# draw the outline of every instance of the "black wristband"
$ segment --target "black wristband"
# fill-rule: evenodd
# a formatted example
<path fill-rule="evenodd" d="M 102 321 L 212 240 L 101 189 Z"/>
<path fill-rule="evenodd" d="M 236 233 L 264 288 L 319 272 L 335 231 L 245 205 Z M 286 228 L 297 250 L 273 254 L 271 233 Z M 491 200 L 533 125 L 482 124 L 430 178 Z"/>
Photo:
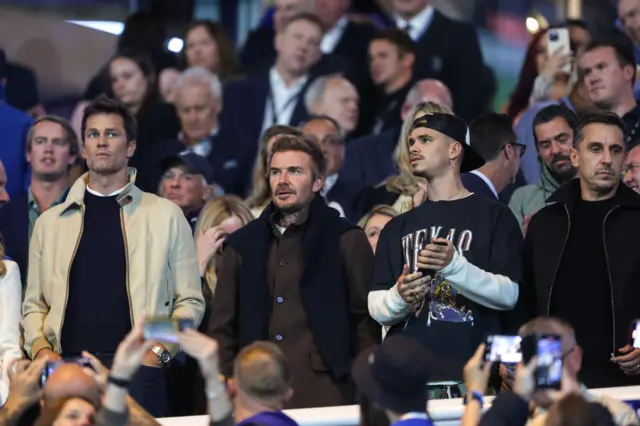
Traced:
<path fill-rule="evenodd" d="M 127 389 L 131 383 L 131 380 L 123 379 L 116 378 L 109 375 L 106 382 L 120 388 Z"/>

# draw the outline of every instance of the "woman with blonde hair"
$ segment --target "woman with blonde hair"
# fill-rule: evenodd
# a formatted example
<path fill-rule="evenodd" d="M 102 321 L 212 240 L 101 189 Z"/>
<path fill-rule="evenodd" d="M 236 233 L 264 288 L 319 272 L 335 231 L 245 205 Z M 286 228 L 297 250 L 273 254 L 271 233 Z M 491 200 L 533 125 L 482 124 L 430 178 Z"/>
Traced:
<path fill-rule="evenodd" d="M 201 211 L 196 224 L 195 233 L 198 261 L 201 276 L 204 280 L 203 290 L 205 294 L 205 300 L 210 301 L 215 291 L 216 281 L 216 263 L 218 259 L 217 254 L 227 236 L 244 226 L 254 218 L 251 212 L 239 197 L 226 195 L 214 199 L 208 202 Z"/>
<path fill-rule="evenodd" d="M 366 236 L 371 246 L 374 253 L 375 254 L 380 233 L 386 224 L 393 218 L 399 214 L 394 208 L 388 205 L 377 205 L 360 219 L 357 225 L 364 230 Z"/>
<path fill-rule="evenodd" d="M 259 217 L 262 212 L 271 201 L 271 193 L 268 176 L 268 166 L 269 154 L 274 142 L 282 135 L 304 136 L 302 131 L 294 127 L 285 125 L 274 125 L 265 130 L 260 138 L 259 147 L 259 154 L 256 159 L 253 172 L 252 181 L 252 191 L 246 202 L 254 217 Z"/>
<path fill-rule="evenodd" d="M 12 360 L 22 358 L 22 353 L 20 347 L 20 332 L 19 327 L 21 316 L 22 284 L 21 284 L 19 268 L 17 263 L 5 256 L 5 250 L 1 237 L 0 239 L 0 405 L 4 404 L 8 394 L 9 378 L 7 370 Z"/>
<path fill-rule="evenodd" d="M 413 175 L 409 159 L 410 155 L 408 141 L 413 121 L 430 113 L 443 113 L 454 114 L 449 108 L 434 102 L 421 102 L 414 106 L 407 115 L 403 123 L 400 135 L 394 151 L 394 158 L 399 174 L 390 177 L 377 186 L 366 191 L 363 196 L 361 206 L 363 211 L 370 211 L 374 206 L 384 204 L 389 205 L 400 214 L 408 211 L 422 203 L 427 197 L 427 191 L 426 180 Z"/>

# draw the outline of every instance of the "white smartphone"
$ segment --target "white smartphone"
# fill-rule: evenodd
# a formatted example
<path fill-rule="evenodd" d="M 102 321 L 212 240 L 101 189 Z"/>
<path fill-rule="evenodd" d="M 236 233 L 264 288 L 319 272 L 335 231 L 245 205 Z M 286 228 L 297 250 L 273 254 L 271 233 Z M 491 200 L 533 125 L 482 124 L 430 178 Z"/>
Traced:
<path fill-rule="evenodd" d="M 571 54 L 570 37 L 569 30 L 566 28 L 553 28 L 548 31 L 547 36 L 548 39 L 547 48 L 548 55 L 550 56 L 559 50 L 561 54 Z M 567 63 L 562 69 L 564 73 L 571 74 L 571 64 Z"/>

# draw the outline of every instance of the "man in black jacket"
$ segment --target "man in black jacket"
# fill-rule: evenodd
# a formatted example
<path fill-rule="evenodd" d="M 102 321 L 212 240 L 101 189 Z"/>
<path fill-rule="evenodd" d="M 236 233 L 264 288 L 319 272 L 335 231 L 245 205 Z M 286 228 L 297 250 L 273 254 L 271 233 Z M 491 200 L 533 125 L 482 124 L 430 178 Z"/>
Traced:
<path fill-rule="evenodd" d="M 258 340 L 271 340 L 280 348 L 291 364 L 294 394 L 288 407 L 299 408 L 349 404 L 354 401 L 353 386 L 350 380 L 350 367 L 357 353 L 373 343 L 380 334 L 380 328 L 374 326 L 368 315 L 366 297 L 373 273 L 373 253 L 363 231 L 341 218 L 335 210 L 327 205 L 320 192 L 324 186 L 326 167 L 320 144 L 302 137 L 285 135 L 280 137 L 272 146 L 268 173 L 272 200 L 260 217 L 234 233 L 226 240 L 218 271 L 209 330 L 211 336 L 219 342 L 221 371 L 227 376 L 231 374 L 233 360 L 241 349 Z"/>
<path fill-rule="evenodd" d="M 620 177 L 625 151 L 625 125 L 614 113 L 600 112 L 585 115 L 577 126 L 574 147 L 571 153 L 571 162 L 579 171 L 579 179 L 571 180 L 556 191 L 549 200 L 553 202 L 532 217 L 526 237 L 524 257 L 524 280 L 516 313 L 529 318 L 541 315 L 553 315 L 564 319 L 574 327 L 577 339 L 584 347 L 583 367 L 580 378 L 587 387 L 607 387 L 640 384 L 640 350 L 630 347 L 629 323 L 640 316 L 640 254 L 630 246 L 630 242 L 640 239 L 640 197 L 620 182 Z M 515 326 L 523 321 L 513 321 Z"/>

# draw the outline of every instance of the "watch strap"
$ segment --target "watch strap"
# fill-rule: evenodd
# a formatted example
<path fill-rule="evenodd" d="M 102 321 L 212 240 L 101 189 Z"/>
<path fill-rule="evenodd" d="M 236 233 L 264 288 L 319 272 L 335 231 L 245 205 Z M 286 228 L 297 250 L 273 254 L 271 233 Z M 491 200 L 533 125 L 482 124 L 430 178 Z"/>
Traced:
<path fill-rule="evenodd" d="M 477 400 L 479 403 L 481 409 L 483 406 L 483 396 L 480 392 L 476 391 L 471 391 L 464 396 L 463 403 L 466 406 L 469 401 L 469 396 L 471 400 Z"/>

